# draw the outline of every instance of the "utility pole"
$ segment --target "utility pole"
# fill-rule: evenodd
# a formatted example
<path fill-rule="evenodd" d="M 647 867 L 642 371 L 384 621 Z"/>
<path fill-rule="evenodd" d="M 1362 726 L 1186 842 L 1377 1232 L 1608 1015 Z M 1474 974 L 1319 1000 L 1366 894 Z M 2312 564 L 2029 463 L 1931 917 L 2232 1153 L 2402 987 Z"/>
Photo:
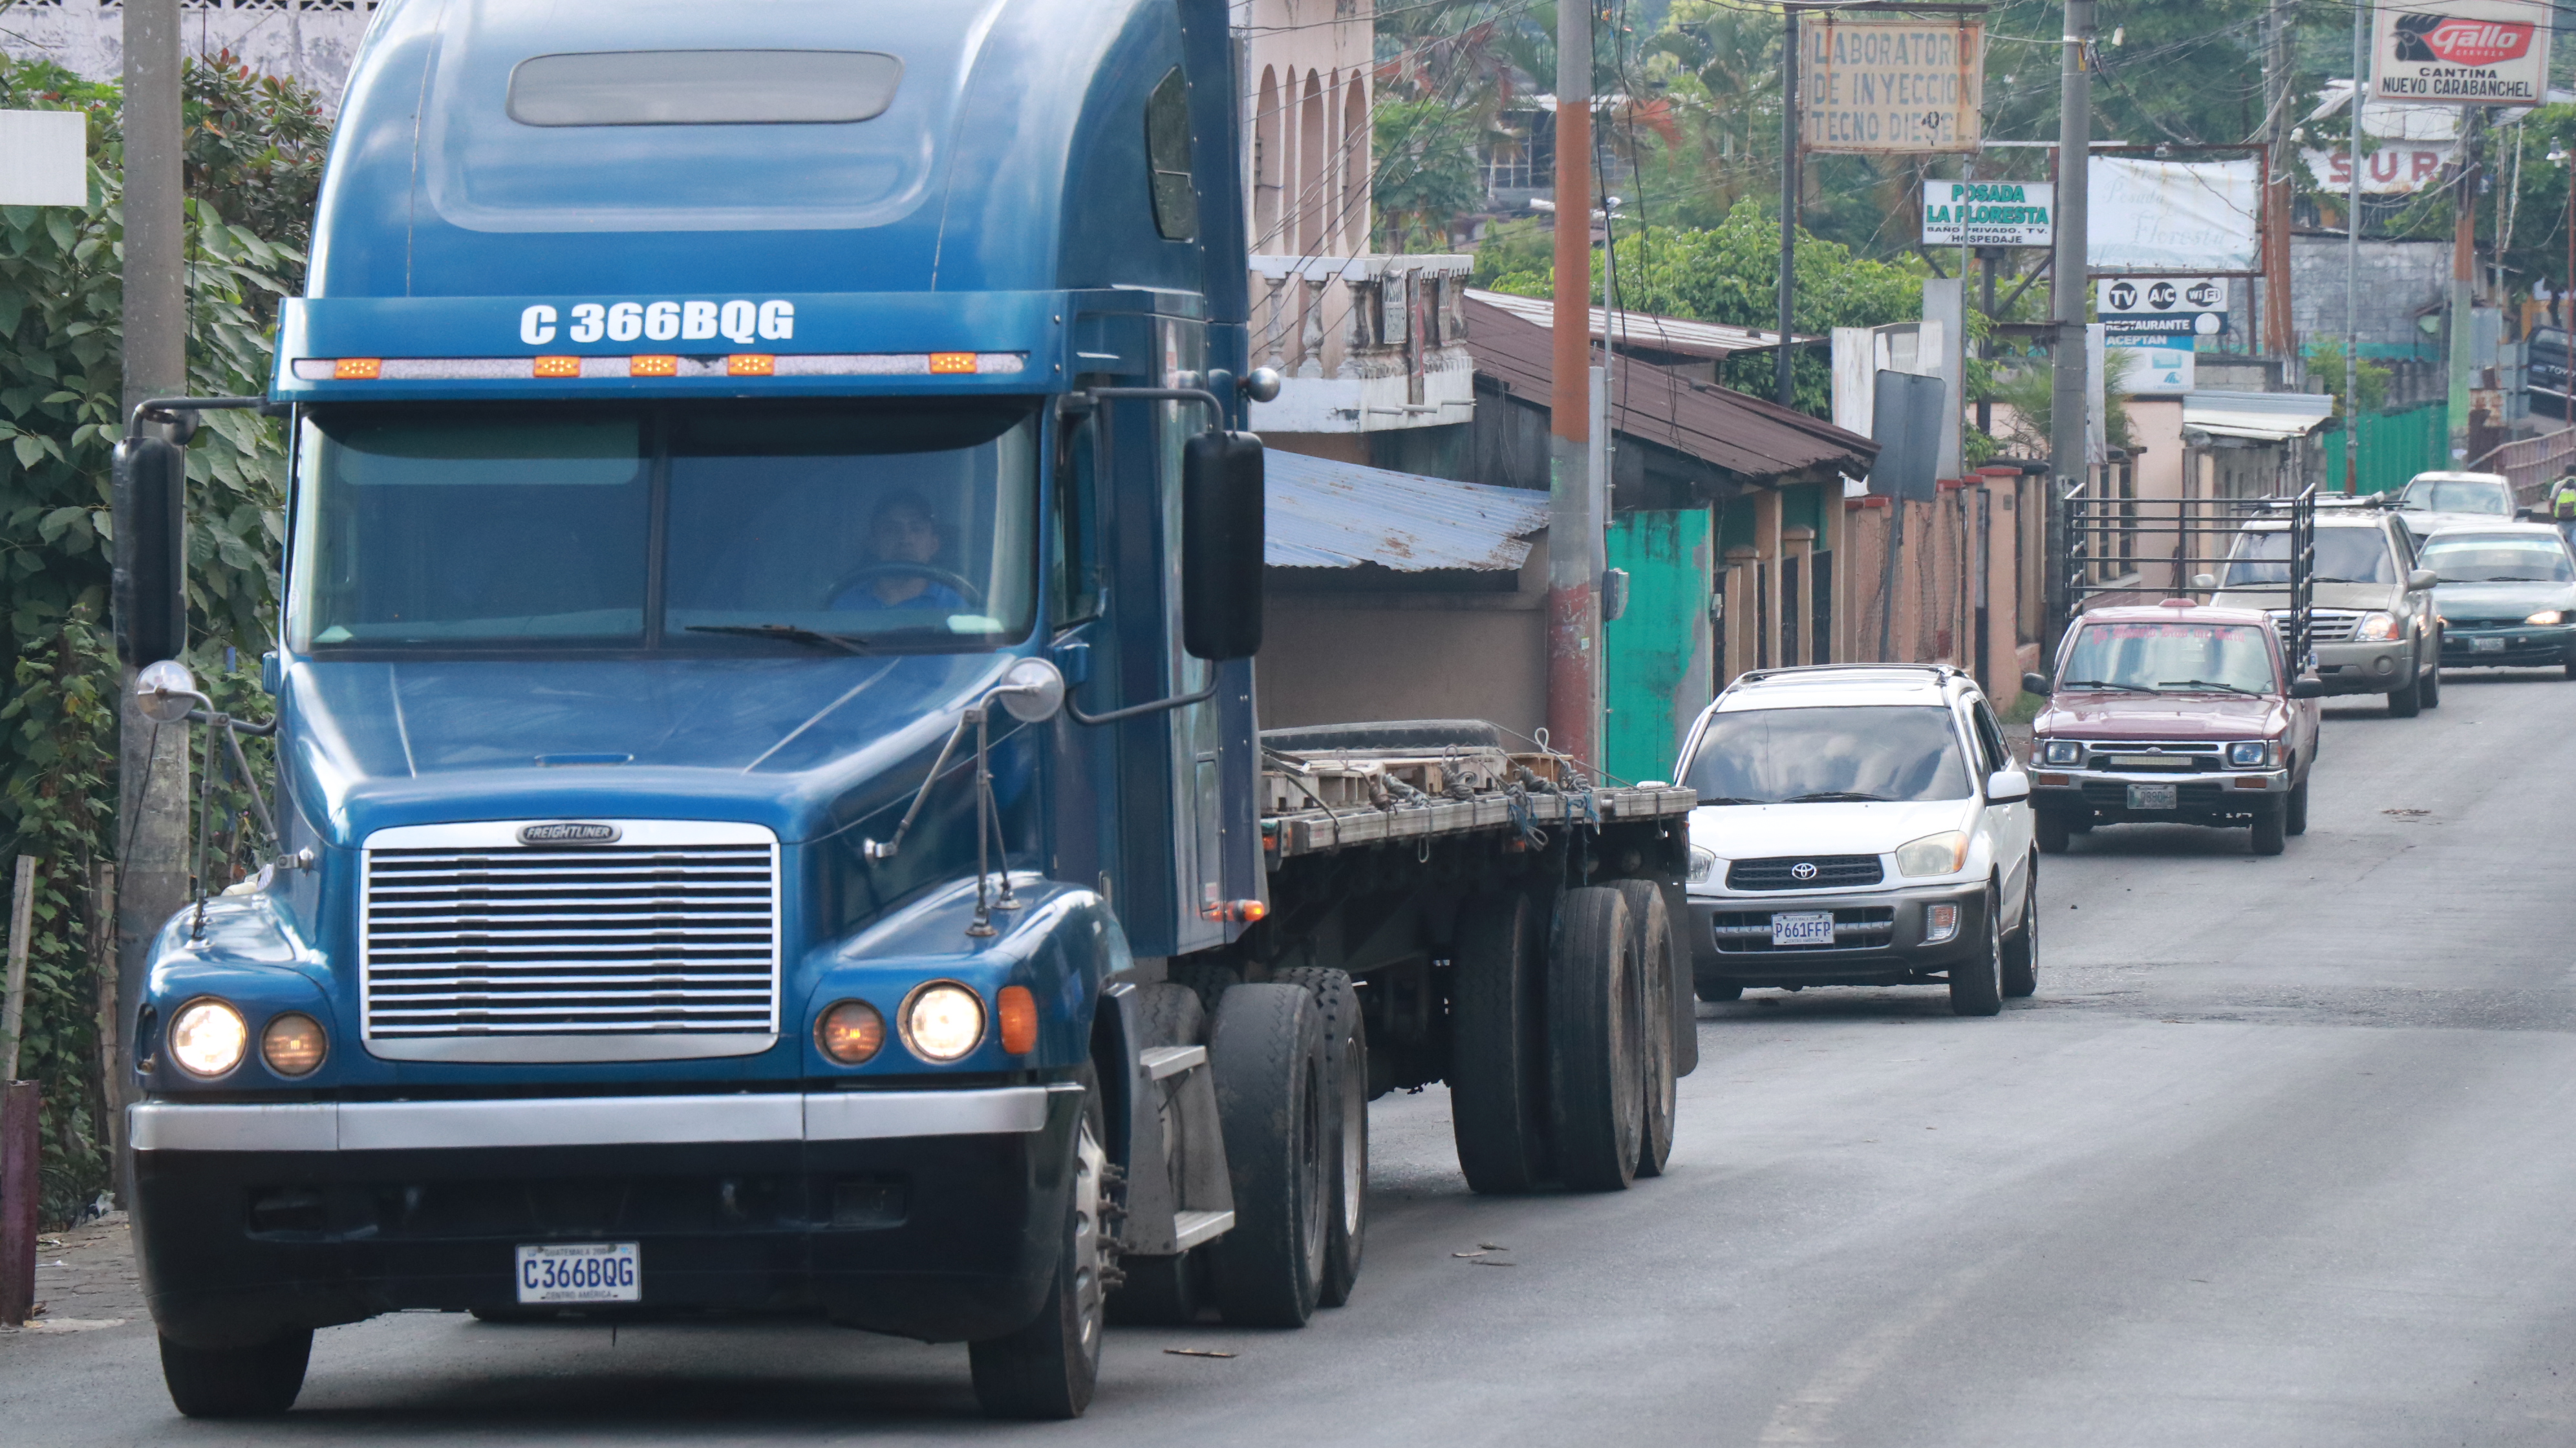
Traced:
<path fill-rule="evenodd" d="M 1555 206 L 1551 405 L 1548 672 L 1547 726 L 1551 748 L 1597 766 L 1600 711 L 1598 655 L 1599 600 L 1593 562 L 1601 527 L 1590 470 L 1591 382 L 1589 327 L 1590 276 L 1592 0 L 1559 0 L 1555 121 Z"/>
<path fill-rule="evenodd" d="M 2292 293 L 2290 250 L 2290 214 L 2294 193 L 2289 171 L 2292 129 L 2289 103 L 2293 69 L 2292 26 L 2288 0 L 2269 0 L 2266 102 L 2269 121 L 2266 138 L 2264 194 L 2266 200 L 2264 233 L 2267 349 L 2283 359 L 2286 381 L 2299 363 Z"/>
<path fill-rule="evenodd" d="M 144 398 L 186 395 L 186 313 L 184 283 L 180 0 L 128 0 L 123 9 L 124 236 L 122 392 L 127 413 Z M 121 671 L 119 774 L 116 1009 L 119 1041 L 130 1036 L 149 942 L 188 898 L 189 751 L 187 726 L 157 726 L 134 707 L 132 684 L 136 667 L 154 660 L 134 660 Z M 123 1061 L 110 1061 L 106 1075 L 116 1094 L 107 1105 L 120 1109 L 129 1075 Z"/>
<path fill-rule="evenodd" d="M 1800 191 L 1798 101 L 1800 13 L 1796 5 L 1784 6 L 1785 30 L 1782 77 L 1781 238 L 1777 287 L 1779 344 L 1776 356 L 1776 401 L 1783 407 L 1794 407 L 1792 332 L 1794 311 L 1794 264 Z"/>
<path fill-rule="evenodd" d="M 2346 228 L 2347 286 L 2347 332 L 2344 365 L 2344 492 L 2359 494 L 2359 476 L 2361 415 L 2358 404 L 2358 379 L 2361 368 L 2358 275 L 2361 210 L 2365 97 L 2368 93 L 2367 10 L 2358 4 L 2353 6 L 2351 45 L 2353 88 L 2349 114 L 2350 130 Z"/>
<path fill-rule="evenodd" d="M 2051 484 L 2045 514 L 2047 574 L 2044 591 L 2047 625 L 2042 661 L 2050 659 L 2069 620 L 2071 598 L 2066 501 L 2089 478 L 2086 322 L 2088 289 L 2087 195 L 2090 137 L 2089 54 L 2095 27 L 2094 0 L 2066 0 L 2064 9 L 2056 241 L 2051 283 L 2055 329 L 2052 351 Z"/>
<path fill-rule="evenodd" d="M 2475 231 L 2478 195 L 2483 176 L 2482 160 L 2484 107 L 2468 107 L 2460 133 L 2462 167 L 2456 184 L 2454 253 L 2448 310 L 2449 314 L 2447 438 L 2454 459 L 2464 458 L 2469 444 L 2477 267 Z"/>

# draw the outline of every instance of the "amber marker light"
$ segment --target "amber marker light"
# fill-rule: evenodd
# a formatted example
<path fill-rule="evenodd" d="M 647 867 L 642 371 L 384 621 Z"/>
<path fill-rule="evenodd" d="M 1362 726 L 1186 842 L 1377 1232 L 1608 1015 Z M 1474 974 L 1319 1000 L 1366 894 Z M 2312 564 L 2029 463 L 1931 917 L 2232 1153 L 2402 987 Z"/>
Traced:
<path fill-rule="evenodd" d="M 816 1031 L 817 1046 L 830 1059 L 843 1065 L 860 1065 L 871 1059 L 881 1048 L 885 1038 L 884 1022 L 878 1011 L 866 1001 L 846 1000 L 828 1007 L 817 1020 Z"/>
<path fill-rule="evenodd" d="M 1038 1035 L 1038 1015 L 1032 992 L 1026 986 L 1010 985 L 999 991 L 997 1006 L 1000 1039 L 1004 1052 L 1014 1055 L 1027 1055 L 1036 1048 Z"/>
<path fill-rule="evenodd" d="M 727 373 L 731 376 L 772 376 L 775 372 L 775 357 L 771 354 L 733 354 L 727 358 Z"/>
<path fill-rule="evenodd" d="M 676 355 L 654 354 L 650 355 L 638 355 L 630 357 L 629 374 L 633 377 L 676 377 L 679 359 Z"/>
<path fill-rule="evenodd" d="M 977 355 L 971 352 L 934 352 L 929 355 L 929 371 L 935 375 L 973 374 L 977 372 Z"/>
<path fill-rule="evenodd" d="M 382 362 L 379 358 L 341 358 L 334 362 L 332 375 L 335 380 L 376 380 L 380 377 Z"/>
<path fill-rule="evenodd" d="M 287 1012 L 274 1017 L 264 1029 L 261 1045 L 262 1058 L 271 1069 L 281 1076 L 300 1077 L 315 1071 L 325 1058 L 327 1047 L 323 1028 L 313 1017 L 297 1012 Z"/>
<path fill-rule="evenodd" d="M 532 366 L 532 376 L 539 379 L 556 378 L 578 378 L 581 374 L 581 359 L 576 356 L 540 356 L 534 359 Z"/>

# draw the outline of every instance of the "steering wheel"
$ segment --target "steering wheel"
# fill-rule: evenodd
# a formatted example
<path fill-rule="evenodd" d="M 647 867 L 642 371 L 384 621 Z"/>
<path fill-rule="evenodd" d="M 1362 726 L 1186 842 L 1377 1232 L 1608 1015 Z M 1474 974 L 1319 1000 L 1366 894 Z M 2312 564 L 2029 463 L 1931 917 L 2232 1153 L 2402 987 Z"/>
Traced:
<path fill-rule="evenodd" d="M 971 605 L 980 608 L 984 601 L 981 591 L 960 574 L 934 566 L 903 561 L 882 561 L 865 566 L 844 577 L 827 592 L 824 602 L 826 608 L 859 586 L 881 577 L 903 577 L 918 578 L 947 586 Z M 879 606 L 903 608 L 904 603 L 887 605 L 878 599 Z"/>

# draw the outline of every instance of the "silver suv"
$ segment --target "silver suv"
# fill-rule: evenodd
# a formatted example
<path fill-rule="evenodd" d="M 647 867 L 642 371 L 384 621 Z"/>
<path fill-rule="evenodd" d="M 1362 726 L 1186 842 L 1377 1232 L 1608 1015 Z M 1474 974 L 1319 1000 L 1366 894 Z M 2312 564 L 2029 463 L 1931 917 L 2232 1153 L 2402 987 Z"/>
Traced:
<path fill-rule="evenodd" d="M 2415 539 L 2391 511 L 2379 506 L 2320 506 L 2316 513 L 2312 622 L 2315 671 L 2328 695 L 2383 694 L 2394 717 L 2410 717 L 2439 703 L 2440 624 L 2431 602 L 2436 574 L 2417 566 Z M 2286 520 L 2265 519 L 2247 524 L 2237 537 L 2212 605 L 2268 611 L 2277 625 L 2287 621 L 2281 588 L 2289 579 L 2289 526 Z"/>

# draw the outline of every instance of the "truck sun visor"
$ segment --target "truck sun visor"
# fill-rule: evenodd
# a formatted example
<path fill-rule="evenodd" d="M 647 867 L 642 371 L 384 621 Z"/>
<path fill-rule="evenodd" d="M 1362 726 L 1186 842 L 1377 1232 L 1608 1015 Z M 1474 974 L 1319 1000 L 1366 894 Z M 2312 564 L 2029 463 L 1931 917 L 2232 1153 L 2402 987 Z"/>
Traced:
<path fill-rule="evenodd" d="M 904 69 L 900 58 L 879 52 L 740 49 L 631 51 L 542 55 L 520 62 L 511 73 L 507 113 L 522 124 L 546 127 L 721 124 L 819 124 L 860 122 L 879 116 L 892 103 Z"/>

